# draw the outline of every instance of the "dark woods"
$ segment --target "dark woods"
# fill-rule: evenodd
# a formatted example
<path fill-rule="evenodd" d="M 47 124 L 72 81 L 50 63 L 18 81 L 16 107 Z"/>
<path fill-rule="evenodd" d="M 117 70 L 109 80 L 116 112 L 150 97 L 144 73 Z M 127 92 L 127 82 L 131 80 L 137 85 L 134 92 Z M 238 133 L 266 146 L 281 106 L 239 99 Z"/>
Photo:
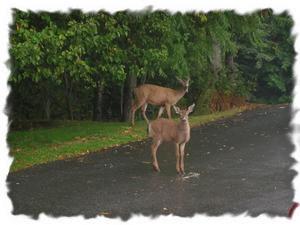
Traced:
<path fill-rule="evenodd" d="M 11 26 L 11 76 L 9 80 L 11 91 L 8 99 L 9 117 L 14 120 L 46 120 L 59 119 L 82 120 L 119 120 L 128 121 L 133 98 L 132 91 L 134 87 L 143 83 L 151 83 L 173 88 L 180 87 L 174 76 L 183 78 L 191 77 L 190 91 L 179 103 L 183 105 L 195 102 L 197 107 L 195 111 L 199 114 L 226 109 L 250 101 L 265 103 L 281 103 L 290 101 L 293 84 L 292 69 L 295 52 L 293 47 L 294 39 L 291 35 L 293 21 L 286 12 L 275 16 L 271 10 L 264 10 L 245 15 L 238 15 L 231 11 L 201 13 L 171 14 L 165 11 L 159 11 L 143 13 L 135 13 L 124 11 L 112 15 L 102 11 L 94 14 L 88 14 L 75 10 L 69 13 L 25 12 L 14 10 L 14 23 Z M 148 114 L 158 109 L 150 107 Z"/>

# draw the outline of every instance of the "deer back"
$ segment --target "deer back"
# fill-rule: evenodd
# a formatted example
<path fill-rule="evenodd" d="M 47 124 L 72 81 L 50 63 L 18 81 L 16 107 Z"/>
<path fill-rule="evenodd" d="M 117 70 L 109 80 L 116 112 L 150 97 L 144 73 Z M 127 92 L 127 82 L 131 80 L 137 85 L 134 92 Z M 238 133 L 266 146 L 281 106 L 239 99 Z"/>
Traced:
<path fill-rule="evenodd" d="M 177 139 L 177 125 L 173 120 L 162 118 L 150 122 L 148 130 L 149 132 L 149 136 L 153 138 L 165 141 L 175 141 L 175 139 Z"/>
<path fill-rule="evenodd" d="M 163 87 L 156 85 L 149 84 L 145 84 L 140 86 L 135 89 L 135 93 L 136 99 L 141 102 L 145 102 L 149 104 L 156 105 L 163 105 L 168 104 L 172 105 L 176 104 L 179 99 L 184 95 L 184 90 L 176 90 L 169 88 Z"/>

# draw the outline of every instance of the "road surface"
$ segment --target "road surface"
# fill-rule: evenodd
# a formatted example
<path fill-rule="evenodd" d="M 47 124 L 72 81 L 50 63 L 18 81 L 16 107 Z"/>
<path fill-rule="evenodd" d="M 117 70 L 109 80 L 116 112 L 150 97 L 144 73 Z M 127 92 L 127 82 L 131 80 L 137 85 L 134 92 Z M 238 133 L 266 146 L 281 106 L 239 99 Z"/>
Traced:
<path fill-rule="evenodd" d="M 157 155 L 161 170 L 160 174 L 153 172 L 150 162 L 150 140 L 117 147 L 105 152 L 94 153 L 78 158 L 50 163 L 10 174 L 7 179 L 10 191 L 8 195 L 11 199 L 13 204 L 13 214 L 23 214 L 38 218 L 39 214 L 43 212 L 52 216 L 73 216 L 82 215 L 87 218 L 103 215 L 110 217 L 120 217 L 126 221 L 133 213 L 148 216 L 155 216 L 165 214 L 172 214 L 185 217 L 200 213 L 217 216 L 227 213 L 236 215 L 246 212 L 251 216 L 257 216 L 263 213 L 273 216 L 287 216 L 288 210 L 292 203 L 294 192 L 291 184 L 296 172 L 290 169 L 295 161 L 289 156 L 294 149 L 288 136 L 291 131 L 289 126 L 291 113 L 288 105 L 279 105 L 245 112 L 230 118 L 213 122 L 203 126 L 192 129 L 190 142 L 186 147 L 186 157 L 185 164 L 186 174 L 182 176 L 176 174 L 175 163 L 175 152 L 173 144 L 168 143 L 161 145 Z"/>

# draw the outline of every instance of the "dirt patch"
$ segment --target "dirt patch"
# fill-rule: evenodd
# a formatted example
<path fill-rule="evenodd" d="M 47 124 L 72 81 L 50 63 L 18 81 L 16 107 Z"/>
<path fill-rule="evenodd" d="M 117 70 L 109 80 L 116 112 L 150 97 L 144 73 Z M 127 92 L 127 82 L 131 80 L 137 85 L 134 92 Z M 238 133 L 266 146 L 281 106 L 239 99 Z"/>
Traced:
<path fill-rule="evenodd" d="M 223 111 L 231 109 L 237 107 L 241 107 L 247 105 L 246 98 L 247 97 L 239 96 L 227 95 L 223 93 L 221 93 L 217 92 L 213 94 L 211 99 L 210 102 L 210 108 L 211 112 Z"/>

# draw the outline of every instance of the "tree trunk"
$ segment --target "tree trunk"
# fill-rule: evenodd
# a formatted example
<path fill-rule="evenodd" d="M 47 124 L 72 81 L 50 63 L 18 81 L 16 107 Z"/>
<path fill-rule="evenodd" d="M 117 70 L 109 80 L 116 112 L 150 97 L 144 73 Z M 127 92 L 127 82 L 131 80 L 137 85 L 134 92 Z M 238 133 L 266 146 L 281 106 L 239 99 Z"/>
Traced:
<path fill-rule="evenodd" d="M 123 118 L 123 103 L 124 97 L 123 99 L 124 89 L 124 83 L 122 83 L 120 91 L 120 118 Z"/>
<path fill-rule="evenodd" d="M 136 76 L 136 75 L 129 73 L 126 77 L 123 93 L 123 112 L 122 121 L 126 121 L 129 122 L 130 120 L 130 110 L 133 103 L 133 90 L 136 86 L 137 81 Z"/>
<path fill-rule="evenodd" d="M 218 74 L 220 71 L 222 67 L 222 62 L 221 49 L 220 45 L 217 41 L 213 41 L 213 49 L 211 61 L 213 74 L 214 76 L 214 81 L 217 81 L 218 79 Z"/>
<path fill-rule="evenodd" d="M 219 78 L 219 72 L 221 71 L 222 67 L 222 54 L 220 45 L 215 39 L 212 44 L 212 53 L 210 59 L 210 74 L 209 79 L 207 83 L 206 88 L 201 91 L 197 100 L 196 108 L 195 110 L 196 114 L 207 114 L 211 112 L 211 103 L 215 89 L 215 85 Z"/>
<path fill-rule="evenodd" d="M 145 76 L 142 76 L 140 84 L 141 85 L 145 83 L 147 78 L 147 75 L 143 75 Z"/>
<path fill-rule="evenodd" d="M 50 120 L 51 118 L 51 107 L 50 109 L 51 104 L 50 101 L 49 96 L 47 96 L 46 101 L 44 107 L 45 105 L 45 112 L 46 120 Z"/>
<path fill-rule="evenodd" d="M 231 82 L 234 82 L 235 78 L 236 80 L 237 74 L 237 69 L 234 63 L 234 58 L 232 54 L 227 54 L 226 57 L 226 67 L 228 68 L 228 72 L 229 78 Z"/>
<path fill-rule="evenodd" d="M 234 71 L 235 70 L 234 59 L 233 55 L 229 53 L 229 54 L 226 55 L 226 64 L 228 68 L 232 71 Z"/>
<path fill-rule="evenodd" d="M 51 82 L 46 81 L 42 81 L 41 84 L 42 94 L 43 98 L 43 103 L 44 115 L 46 120 L 50 120 L 51 118 L 51 96 L 50 91 L 52 87 L 51 84 Z"/>
<path fill-rule="evenodd" d="M 71 101 L 71 98 L 69 94 L 66 98 L 67 103 L 67 107 L 68 115 L 69 120 L 73 120 L 73 109 Z"/>
<path fill-rule="evenodd" d="M 73 120 L 73 114 L 72 97 L 72 84 L 67 75 L 65 73 L 64 77 L 65 85 L 65 97 L 67 109 L 68 115 L 69 120 Z"/>
<path fill-rule="evenodd" d="M 96 82 L 96 87 L 94 91 L 93 109 L 93 120 L 96 121 L 101 121 L 102 119 L 102 110 L 103 92 L 103 82 L 100 80 Z"/>

